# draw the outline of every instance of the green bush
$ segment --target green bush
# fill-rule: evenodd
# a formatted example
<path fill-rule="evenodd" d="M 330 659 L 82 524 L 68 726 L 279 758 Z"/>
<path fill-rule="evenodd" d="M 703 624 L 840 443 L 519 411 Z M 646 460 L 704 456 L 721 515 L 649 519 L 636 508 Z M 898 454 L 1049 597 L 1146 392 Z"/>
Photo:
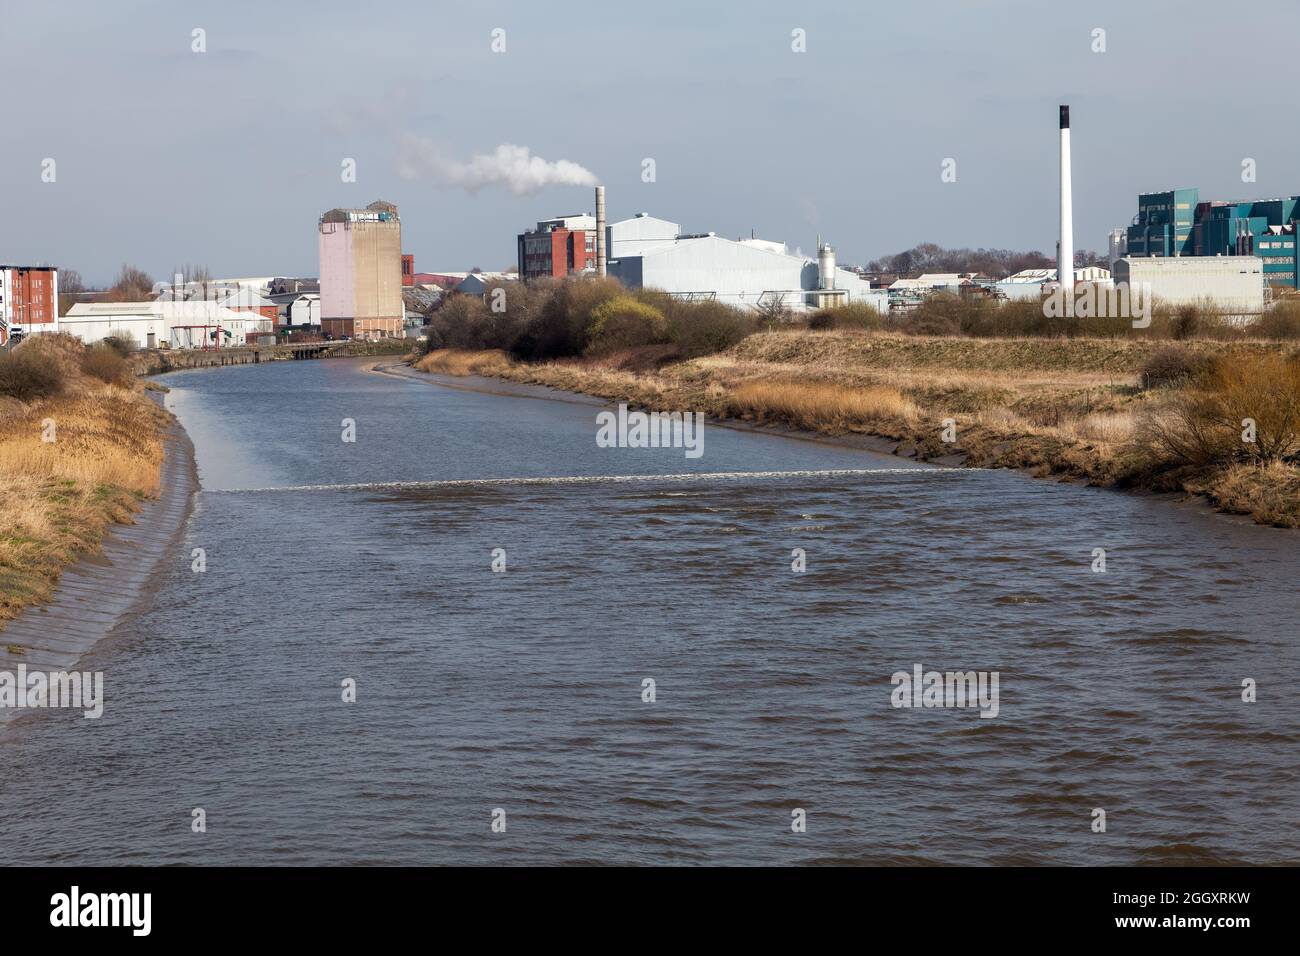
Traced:
<path fill-rule="evenodd" d="M 426 352 L 444 348 L 467 350 L 502 349 L 521 361 L 542 361 L 651 345 L 675 345 L 682 356 L 691 357 L 723 350 L 760 328 L 755 315 L 712 301 L 693 302 L 674 299 L 652 290 L 627 291 L 617 280 L 575 276 L 564 280 L 502 283 L 500 296 L 490 286 L 485 296 L 449 295 L 430 315 L 423 347 Z"/>
<path fill-rule="evenodd" d="M 627 295 L 619 295 L 603 302 L 593 310 L 587 352 L 594 353 L 666 343 L 668 337 L 668 327 L 663 313 L 654 306 Z"/>
<path fill-rule="evenodd" d="M 579 355 L 587 348 L 595 309 L 603 303 L 624 293 L 624 287 L 616 280 L 584 277 L 558 282 L 550 286 L 535 314 L 529 317 L 509 347 L 510 353 L 517 359 L 542 361 Z"/>

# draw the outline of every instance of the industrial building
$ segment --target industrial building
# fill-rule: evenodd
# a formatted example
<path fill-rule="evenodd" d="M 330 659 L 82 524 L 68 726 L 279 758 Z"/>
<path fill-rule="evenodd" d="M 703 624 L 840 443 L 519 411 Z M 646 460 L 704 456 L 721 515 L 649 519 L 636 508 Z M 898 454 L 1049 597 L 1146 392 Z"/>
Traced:
<path fill-rule="evenodd" d="M 536 229 L 517 235 L 518 273 L 522 279 L 559 278 L 594 270 L 596 257 L 596 218 L 586 213 L 561 216 L 538 222 Z"/>
<path fill-rule="evenodd" d="M 537 228 L 517 236 L 518 256 L 518 275 L 527 280 L 541 278 L 560 278 L 574 274 L 598 272 L 597 254 L 599 225 L 595 215 L 584 213 L 557 217 L 537 222 Z M 642 212 L 631 218 L 605 226 L 607 256 L 612 259 L 622 255 L 635 255 L 646 249 L 676 240 L 680 234 L 680 226 L 676 223 L 654 217 Z"/>
<path fill-rule="evenodd" d="M 679 224 L 651 216 L 645 212 L 639 212 L 634 217 L 609 224 L 606 228 L 606 245 L 609 259 L 615 259 L 626 256 L 636 256 L 649 249 L 675 241 L 682 234 Z M 780 251 L 785 252 L 783 243 L 768 244 L 780 247 Z M 749 240 L 763 244 L 764 240 Z"/>
<path fill-rule="evenodd" d="M 241 347 L 271 334 L 271 323 L 255 311 L 231 308 L 213 301 L 194 300 L 170 301 L 160 299 L 155 301 L 110 303 L 77 303 L 59 322 L 58 331 L 72 335 L 89 345 L 110 337 L 125 337 L 140 347 L 201 348 Z"/>
<path fill-rule="evenodd" d="M 311 297 L 312 306 L 299 306 L 299 325 L 307 324 L 319 326 L 319 280 L 312 278 L 277 277 L 269 285 L 263 296 L 267 301 L 275 306 L 275 318 L 278 325 L 294 325 L 294 309 L 301 299 Z M 304 322 L 300 318 L 305 314 L 310 314 L 312 321 Z"/>
<path fill-rule="evenodd" d="M 461 294 L 483 296 L 489 285 L 515 281 L 519 278 L 514 273 L 492 272 L 472 272 L 466 274 L 464 278 L 452 286 L 450 290 Z"/>
<path fill-rule="evenodd" d="M 0 265 L 0 344 L 8 341 L 11 335 L 20 336 L 58 331 L 58 271 L 50 266 Z"/>
<path fill-rule="evenodd" d="M 645 242 L 637 254 L 612 257 L 608 263 L 608 273 L 631 288 L 656 289 L 677 297 L 714 300 L 749 308 L 778 302 L 796 311 L 852 302 L 870 303 L 883 313 L 888 310 L 888 290 L 873 289 L 855 273 L 836 267 L 833 248 L 819 242 L 818 259 L 786 253 L 784 244 L 760 240 L 731 240 L 711 234 L 681 235 L 671 241 Z"/>
<path fill-rule="evenodd" d="M 914 278 L 900 277 L 888 286 L 890 291 L 901 292 L 942 292 L 957 294 L 961 288 L 977 283 L 978 277 L 971 274 L 947 273 L 924 273 Z"/>
<path fill-rule="evenodd" d="M 1263 280 L 1266 285 L 1297 288 L 1297 265 L 1296 223 L 1300 215 L 1300 195 L 1287 198 L 1238 201 L 1201 200 L 1198 188 L 1185 188 L 1138 195 L 1138 212 L 1124 234 L 1124 253 L 1131 258 L 1148 258 L 1257 256 L 1263 263 Z"/>
<path fill-rule="evenodd" d="M 320 314 L 322 329 L 327 336 L 366 339 L 400 337 L 404 334 L 403 275 L 400 220 L 396 205 L 377 200 L 362 209 L 334 208 L 321 216 L 319 222 L 320 288 Z"/>
<path fill-rule="evenodd" d="M 1045 286 L 1056 284 L 1058 269 L 1028 269 L 1012 275 L 991 285 L 1000 296 L 1010 300 L 1042 299 Z M 1111 284 L 1113 280 L 1112 271 L 1090 265 L 1089 267 L 1077 267 L 1073 269 L 1075 283 L 1093 283 L 1105 285 Z"/>
<path fill-rule="evenodd" d="M 1264 263 L 1258 256 L 1217 256 L 1137 257 L 1129 256 L 1117 260 L 1113 274 L 1115 282 L 1145 288 L 1154 302 L 1170 305 L 1200 305 L 1233 318 L 1259 315 L 1264 310 Z"/>
<path fill-rule="evenodd" d="M 871 290 L 870 283 L 851 271 L 836 268 L 834 249 L 818 240 L 818 259 L 789 254 L 784 243 L 756 238 L 728 240 L 713 233 L 684 235 L 678 223 L 641 213 L 608 225 L 605 217 L 605 187 L 595 187 L 596 212 L 538 221 L 537 228 L 517 236 L 519 276 L 524 279 L 557 278 L 586 272 L 614 277 L 630 288 L 647 288 L 682 298 L 714 300 L 749 308 L 778 303 L 796 311 L 852 302 L 870 303 L 883 313 L 888 309 L 888 292 L 883 289 Z"/>
<path fill-rule="evenodd" d="M 284 324 L 294 330 L 299 330 L 309 327 L 319 327 L 321 323 L 320 310 L 320 295 L 316 293 L 300 293 L 287 306 Z"/>

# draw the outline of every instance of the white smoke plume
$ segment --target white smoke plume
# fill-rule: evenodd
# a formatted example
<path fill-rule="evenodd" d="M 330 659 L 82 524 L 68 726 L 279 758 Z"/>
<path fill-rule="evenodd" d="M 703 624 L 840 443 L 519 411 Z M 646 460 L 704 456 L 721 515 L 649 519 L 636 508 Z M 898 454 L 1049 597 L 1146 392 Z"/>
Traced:
<path fill-rule="evenodd" d="M 532 155 L 528 147 L 511 144 L 500 144 L 491 154 L 478 154 L 463 162 L 445 157 L 434 143 L 426 138 L 407 135 L 403 140 L 398 153 L 398 172 L 403 178 L 412 180 L 430 176 L 444 183 L 464 189 L 472 193 L 489 186 L 503 186 L 516 195 L 526 195 L 548 186 L 557 185 L 594 186 L 599 182 L 594 173 L 578 164 L 567 160 L 548 161 L 539 156 Z"/>

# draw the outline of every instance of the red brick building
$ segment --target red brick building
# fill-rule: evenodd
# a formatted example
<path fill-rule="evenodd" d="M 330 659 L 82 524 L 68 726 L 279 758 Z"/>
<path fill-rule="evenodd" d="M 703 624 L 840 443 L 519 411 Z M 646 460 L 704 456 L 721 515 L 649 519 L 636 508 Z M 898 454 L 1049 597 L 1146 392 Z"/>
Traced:
<path fill-rule="evenodd" d="M 20 330 L 25 335 L 57 331 L 58 313 L 58 294 L 57 269 L 49 266 L 32 266 L 0 265 L 0 344 L 8 340 L 12 330 Z"/>
<path fill-rule="evenodd" d="M 596 256 L 595 247 L 595 217 L 585 214 L 559 217 L 538 222 L 536 229 L 517 236 L 519 276 L 524 279 L 551 277 L 557 278 L 594 269 Z"/>

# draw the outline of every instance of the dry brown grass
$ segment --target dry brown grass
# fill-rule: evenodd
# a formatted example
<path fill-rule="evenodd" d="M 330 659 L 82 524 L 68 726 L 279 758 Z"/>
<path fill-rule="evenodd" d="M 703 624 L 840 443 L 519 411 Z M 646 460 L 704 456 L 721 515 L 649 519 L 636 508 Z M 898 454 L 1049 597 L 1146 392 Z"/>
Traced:
<path fill-rule="evenodd" d="M 905 335 L 889 332 L 835 331 L 811 335 L 803 331 L 778 331 L 751 335 L 730 351 L 736 358 L 772 363 L 788 362 L 806 367 L 832 365 L 882 369 L 941 369 L 947 371 L 1007 372 L 1016 375 L 1028 372 L 1097 373 L 1136 378 L 1153 355 L 1170 344 L 1159 340 L 1096 338 L 971 338 L 956 336 Z M 1179 343 L 1192 354 L 1228 355 L 1277 353 L 1286 346 L 1276 342 L 1258 341 L 1223 342 L 1197 341 Z"/>
<path fill-rule="evenodd" d="M 508 356 L 501 350 L 463 351 L 451 349 L 442 349 L 430 352 L 414 365 L 419 371 L 456 376 L 489 375 L 497 374 L 511 363 Z"/>
<path fill-rule="evenodd" d="M 1131 441 L 1135 433 L 1136 419 L 1131 411 L 1115 413 L 1092 413 L 1069 422 L 1062 430 L 1082 441 L 1101 443 L 1112 446 L 1119 446 Z"/>
<path fill-rule="evenodd" d="M 64 389 L 59 395 L 29 404 L 9 403 L 0 412 L 0 623 L 15 616 L 24 607 L 50 598 L 62 569 L 82 555 L 96 550 L 110 524 L 129 521 L 142 499 L 157 495 L 163 450 L 161 432 L 169 417 L 134 384 L 124 388 L 81 373 L 81 346 L 74 342 L 37 339 L 20 346 L 54 354 L 64 373 Z"/>
<path fill-rule="evenodd" d="M 27 479 L 70 479 L 84 485 L 114 485 L 143 496 L 157 495 L 162 450 L 158 409 L 139 392 L 106 385 L 86 395 L 57 398 L 31 406 L 22 413 L 0 419 L 0 480 Z M 46 421 L 53 422 L 54 442 L 42 441 Z"/>
<path fill-rule="evenodd" d="M 765 422 L 779 422 L 803 429 L 834 434 L 862 430 L 873 423 L 916 420 L 918 414 L 916 406 L 896 388 L 884 386 L 855 388 L 820 382 L 776 381 L 749 381 L 737 385 L 729 391 L 727 406 L 735 416 Z"/>
<path fill-rule="evenodd" d="M 1300 528 L 1300 467 L 1277 462 L 1264 465 L 1243 464 L 1231 466 L 1218 474 L 1209 482 L 1205 490 L 1220 508 L 1228 512 L 1252 516 L 1258 522 L 1286 528 Z"/>
<path fill-rule="evenodd" d="M 896 452 L 926 459 L 957 457 L 969 466 L 1015 468 L 1094 483 L 1204 492 L 1228 510 L 1241 510 L 1269 523 L 1285 523 L 1300 492 L 1289 482 L 1268 490 L 1280 471 L 1220 475 L 1228 461 L 1211 459 L 1179 471 L 1151 439 L 1148 422 L 1167 416 L 1174 403 L 1193 400 L 1192 385 L 1145 391 L 1139 386 L 1142 373 L 1168 343 L 1161 340 L 926 337 L 881 332 L 796 330 L 755 334 L 725 352 L 635 371 L 596 359 L 517 364 L 495 353 L 434 353 L 426 368 L 460 374 L 477 373 L 589 394 L 650 409 L 690 410 L 831 434 L 862 433 L 891 439 Z M 1196 341 L 1178 344 L 1206 368 L 1220 370 L 1221 418 L 1246 416 L 1241 407 L 1251 407 L 1267 440 L 1260 447 L 1289 446 L 1300 418 L 1300 402 L 1292 401 L 1295 366 L 1288 343 Z M 951 417 L 957 424 L 955 444 L 941 441 L 942 422 Z M 1285 379 L 1289 387 L 1280 391 L 1272 386 Z"/>

